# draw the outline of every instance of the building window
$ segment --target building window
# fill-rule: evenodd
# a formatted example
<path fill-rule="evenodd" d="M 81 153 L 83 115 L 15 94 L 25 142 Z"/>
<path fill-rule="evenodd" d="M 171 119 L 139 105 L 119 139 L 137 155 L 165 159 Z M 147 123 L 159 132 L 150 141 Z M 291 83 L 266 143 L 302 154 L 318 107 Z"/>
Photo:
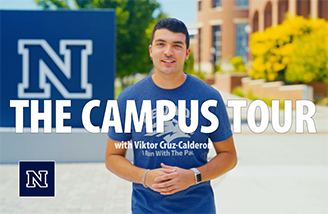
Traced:
<path fill-rule="evenodd" d="M 213 60 L 210 60 L 216 64 L 218 64 L 221 58 L 221 45 L 222 47 L 221 38 L 221 26 L 213 26 L 212 29 L 212 48 L 213 50 L 211 59 Z"/>
<path fill-rule="evenodd" d="M 202 46 L 201 41 L 201 28 L 199 28 L 198 31 L 198 63 L 201 63 L 201 44 Z"/>
<path fill-rule="evenodd" d="M 259 30 L 259 15 L 258 11 L 256 11 L 253 18 L 253 32 L 255 32 Z"/>
<path fill-rule="evenodd" d="M 311 7 L 310 0 L 297 0 L 297 15 L 304 16 L 302 17 L 308 18 L 309 14 L 310 16 L 310 11 Z"/>
<path fill-rule="evenodd" d="M 245 30 L 245 27 L 248 25 L 246 24 L 237 24 L 235 25 L 236 29 L 235 54 L 236 56 L 240 56 L 244 59 L 243 60 L 244 63 L 248 61 L 248 51 L 247 53 L 248 47 L 248 35 Z"/>
<path fill-rule="evenodd" d="M 198 1 L 198 11 L 201 11 L 202 2 L 200 1 Z"/>
<path fill-rule="evenodd" d="M 221 0 L 212 0 L 212 6 L 213 8 L 220 7 L 221 7 Z"/>
<path fill-rule="evenodd" d="M 318 14 L 319 18 L 323 18 L 327 20 L 328 20 L 328 9 L 327 11 L 328 5 L 328 1 L 324 0 L 319 0 L 319 2 L 318 6 L 319 6 L 318 10 L 319 10 Z"/>
<path fill-rule="evenodd" d="M 235 5 L 238 7 L 244 7 L 248 6 L 248 0 L 235 0 Z"/>
<path fill-rule="evenodd" d="M 288 10 L 288 1 L 286 0 L 279 0 L 278 3 L 278 24 L 281 24 L 285 18 L 285 15 Z"/>
<path fill-rule="evenodd" d="M 268 2 L 266 5 L 264 15 L 264 29 L 265 29 L 271 26 L 272 24 L 272 6 L 271 2 Z"/>

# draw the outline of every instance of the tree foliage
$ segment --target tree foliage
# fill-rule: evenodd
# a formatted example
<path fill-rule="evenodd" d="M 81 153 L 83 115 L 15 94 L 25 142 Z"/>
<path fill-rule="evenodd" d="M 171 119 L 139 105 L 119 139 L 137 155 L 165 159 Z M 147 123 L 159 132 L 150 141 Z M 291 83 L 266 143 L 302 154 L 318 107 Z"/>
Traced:
<path fill-rule="evenodd" d="M 243 58 L 240 56 L 237 56 L 233 57 L 230 61 L 231 65 L 234 67 L 234 71 L 237 72 L 246 72 L 246 70 L 245 66 L 243 62 Z"/>
<path fill-rule="evenodd" d="M 294 50 L 290 55 L 290 62 L 287 68 L 285 76 L 287 81 L 292 82 L 300 82 L 307 83 L 315 81 L 326 83 L 328 82 L 328 23 L 323 19 L 319 19 L 321 20 L 316 20 L 316 23 L 311 23 L 319 26 L 316 31 L 298 38 L 294 39 Z"/>
<path fill-rule="evenodd" d="M 154 25 L 159 18 L 165 17 L 165 15 L 161 12 L 159 3 L 154 0 L 140 0 L 136 1 L 122 0 L 74 0 L 75 7 L 78 9 L 114 8 L 116 12 L 116 70 L 117 68 L 116 77 L 122 77 L 137 73 L 146 73 L 153 67 L 149 56 L 148 47 L 150 44 L 150 39 L 151 31 Z M 35 0 L 37 4 L 41 6 L 45 9 L 60 8 L 64 8 L 71 9 L 65 0 Z M 154 14 L 158 14 L 155 17 Z"/>
<path fill-rule="evenodd" d="M 188 59 L 187 61 L 186 59 L 184 66 L 183 71 L 190 74 L 194 74 L 195 73 L 194 68 L 194 57 L 192 52 L 191 51 Z"/>
<path fill-rule="evenodd" d="M 262 32 L 256 32 L 252 34 L 250 43 L 251 51 L 253 58 L 253 65 L 249 75 L 255 79 L 265 79 L 269 81 L 279 80 L 283 80 L 291 82 L 303 82 L 307 83 L 312 81 L 327 82 L 327 72 L 328 66 L 327 59 L 328 47 L 327 49 L 328 27 L 328 23 L 323 19 L 307 19 L 301 16 L 294 16 L 288 15 L 287 19 L 284 20 L 282 24 L 276 26 L 272 26 L 266 29 Z"/>
<path fill-rule="evenodd" d="M 66 2 L 67 1 L 59 0 L 35 0 L 36 3 L 45 9 L 60 8 L 70 9 L 69 8 L 69 7 Z"/>

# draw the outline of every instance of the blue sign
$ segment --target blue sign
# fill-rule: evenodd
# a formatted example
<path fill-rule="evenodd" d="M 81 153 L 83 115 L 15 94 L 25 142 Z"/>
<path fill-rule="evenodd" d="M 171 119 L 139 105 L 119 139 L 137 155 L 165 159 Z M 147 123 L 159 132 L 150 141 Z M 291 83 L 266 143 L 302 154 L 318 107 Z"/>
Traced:
<path fill-rule="evenodd" d="M 115 10 L 79 11 L 60 10 L 56 11 L 9 11 L 1 10 L 0 15 L 1 25 L 0 52 L 0 93 L 1 99 L 0 108 L 0 127 L 15 127 L 15 114 L 17 109 L 10 106 L 10 100 L 28 100 L 30 105 L 23 107 L 23 127 L 31 127 L 31 100 L 39 100 L 38 112 L 44 112 L 44 100 L 51 100 L 52 122 L 52 128 L 56 125 L 56 100 L 71 100 L 70 106 L 64 108 L 64 112 L 70 112 L 70 118 L 64 120 L 64 125 L 74 128 L 82 128 L 82 109 L 87 102 L 94 99 L 102 100 L 100 107 L 92 110 L 90 117 L 92 124 L 101 126 L 105 110 L 106 100 L 114 99 L 115 57 Z M 43 127 L 43 119 L 38 122 Z"/>
<path fill-rule="evenodd" d="M 19 197 L 55 197 L 55 161 L 19 161 Z"/>

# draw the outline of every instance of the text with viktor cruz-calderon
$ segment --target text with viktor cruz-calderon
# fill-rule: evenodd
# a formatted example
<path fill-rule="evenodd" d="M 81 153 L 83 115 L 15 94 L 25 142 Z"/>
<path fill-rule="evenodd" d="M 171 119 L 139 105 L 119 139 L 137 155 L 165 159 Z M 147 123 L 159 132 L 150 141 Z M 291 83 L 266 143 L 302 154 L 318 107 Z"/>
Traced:
<path fill-rule="evenodd" d="M 189 141 L 185 142 L 183 141 L 179 141 L 178 143 L 162 141 L 158 143 L 147 142 L 143 141 L 133 141 L 133 143 L 130 141 L 126 142 L 123 142 L 115 143 L 115 148 L 118 149 L 132 149 L 134 145 L 135 150 L 136 149 L 205 149 L 209 148 L 209 150 L 212 146 L 212 144 L 204 143 L 198 143 L 194 141 Z"/>
<path fill-rule="evenodd" d="M 126 109 L 120 109 L 116 100 L 108 100 L 107 102 L 101 129 L 93 124 L 90 117 L 92 109 L 100 106 L 100 100 L 91 100 L 84 105 L 82 112 L 82 123 L 85 129 L 91 133 L 107 133 L 110 127 L 114 127 L 117 133 L 123 133 L 123 129 L 120 116 L 120 111 L 125 111 L 124 133 L 130 133 L 132 121 L 136 132 L 141 132 L 144 125 L 147 133 L 153 133 L 153 117 L 151 100 L 143 100 L 140 112 L 137 112 L 136 104 L 134 100 L 126 100 Z M 178 107 L 171 100 L 156 100 L 156 133 L 164 133 L 164 123 L 171 120 L 178 114 L 178 125 L 181 131 L 185 133 L 192 133 L 197 129 L 198 125 L 199 113 L 210 122 L 209 126 L 201 126 L 199 130 L 203 133 L 210 133 L 215 131 L 219 126 L 219 118 L 209 110 L 217 107 L 217 100 L 208 100 L 202 103 L 199 110 L 199 100 L 190 100 L 190 126 L 186 125 L 186 100 L 178 100 Z M 252 102 L 247 106 L 247 100 L 227 100 L 227 107 L 232 108 L 233 124 L 233 133 L 241 133 L 241 109 L 247 107 L 247 123 L 251 131 L 255 133 L 263 133 L 267 128 L 270 121 L 270 113 L 269 108 L 265 102 L 261 100 L 256 100 Z M 23 120 L 24 108 L 30 108 L 31 133 L 39 133 L 39 121 L 44 121 L 44 126 L 43 133 L 52 133 L 52 100 L 44 100 L 44 108 L 43 112 L 39 112 L 39 100 L 10 100 L 10 107 L 15 108 L 15 123 L 16 133 L 24 133 Z M 316 133 L 315 123 L 313 119 L 316 109 L 314 103 L 308 100 L 297 100 L 295 110 L 295 133 L 304 133 L 304 122 L 306 122 L 309 133 Z M 278 133 L 287 133 L 291 128 L 293 119 L 292 100 L 284 100 L 283 120 L 280 120 L 279 100 L 272 100 L 271 117 L 271 124 L 274 131 Z M 72 117 L 70 112 L 64 112 L 64 107 L 71 107 L 71 100 L 56 100 L 56 116 L 56 133 L 71 133 L 71 126 L 64 126 L 64 120 L 68 120 Z M 258 108 L 260 112 L 260 125 L 257 125 L 255 115 Z"/>

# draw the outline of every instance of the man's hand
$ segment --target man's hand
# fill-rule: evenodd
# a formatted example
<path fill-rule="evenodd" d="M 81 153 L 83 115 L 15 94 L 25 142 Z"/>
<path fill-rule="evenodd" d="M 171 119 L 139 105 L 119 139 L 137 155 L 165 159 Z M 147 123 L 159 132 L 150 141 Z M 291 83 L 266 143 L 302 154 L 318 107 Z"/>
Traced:
<path fill-rule="evenodd" d="M 159 175 L 154 180 L 155 184 L 152 184 L 152 189 L 162 194 L 163 195 L 170 195 L 188 188 L 188 187 L 193 185 L 195 184 L 195 180 L 193 171 L 184 169 L 177 167 L 168 166 L 162 163 L 161 166 L 163 167 L 159 169 L 162 169 L 171 170 L 172 172 Z"/>
<path fill-rule="evenodd" d="M 170 168 L 169 169 L 165 168 L 156 168 L 158 169 L 149 170 L 146 175 L 144 183 L 145 183 L 145 185 L 155 191 L 158 191 L 153 188 L 153 184 L 155 184 L 155 180 L 157 177 L 161 177 L 168 174 L 175 172 L 176 172 L 176 169 Z"/>

